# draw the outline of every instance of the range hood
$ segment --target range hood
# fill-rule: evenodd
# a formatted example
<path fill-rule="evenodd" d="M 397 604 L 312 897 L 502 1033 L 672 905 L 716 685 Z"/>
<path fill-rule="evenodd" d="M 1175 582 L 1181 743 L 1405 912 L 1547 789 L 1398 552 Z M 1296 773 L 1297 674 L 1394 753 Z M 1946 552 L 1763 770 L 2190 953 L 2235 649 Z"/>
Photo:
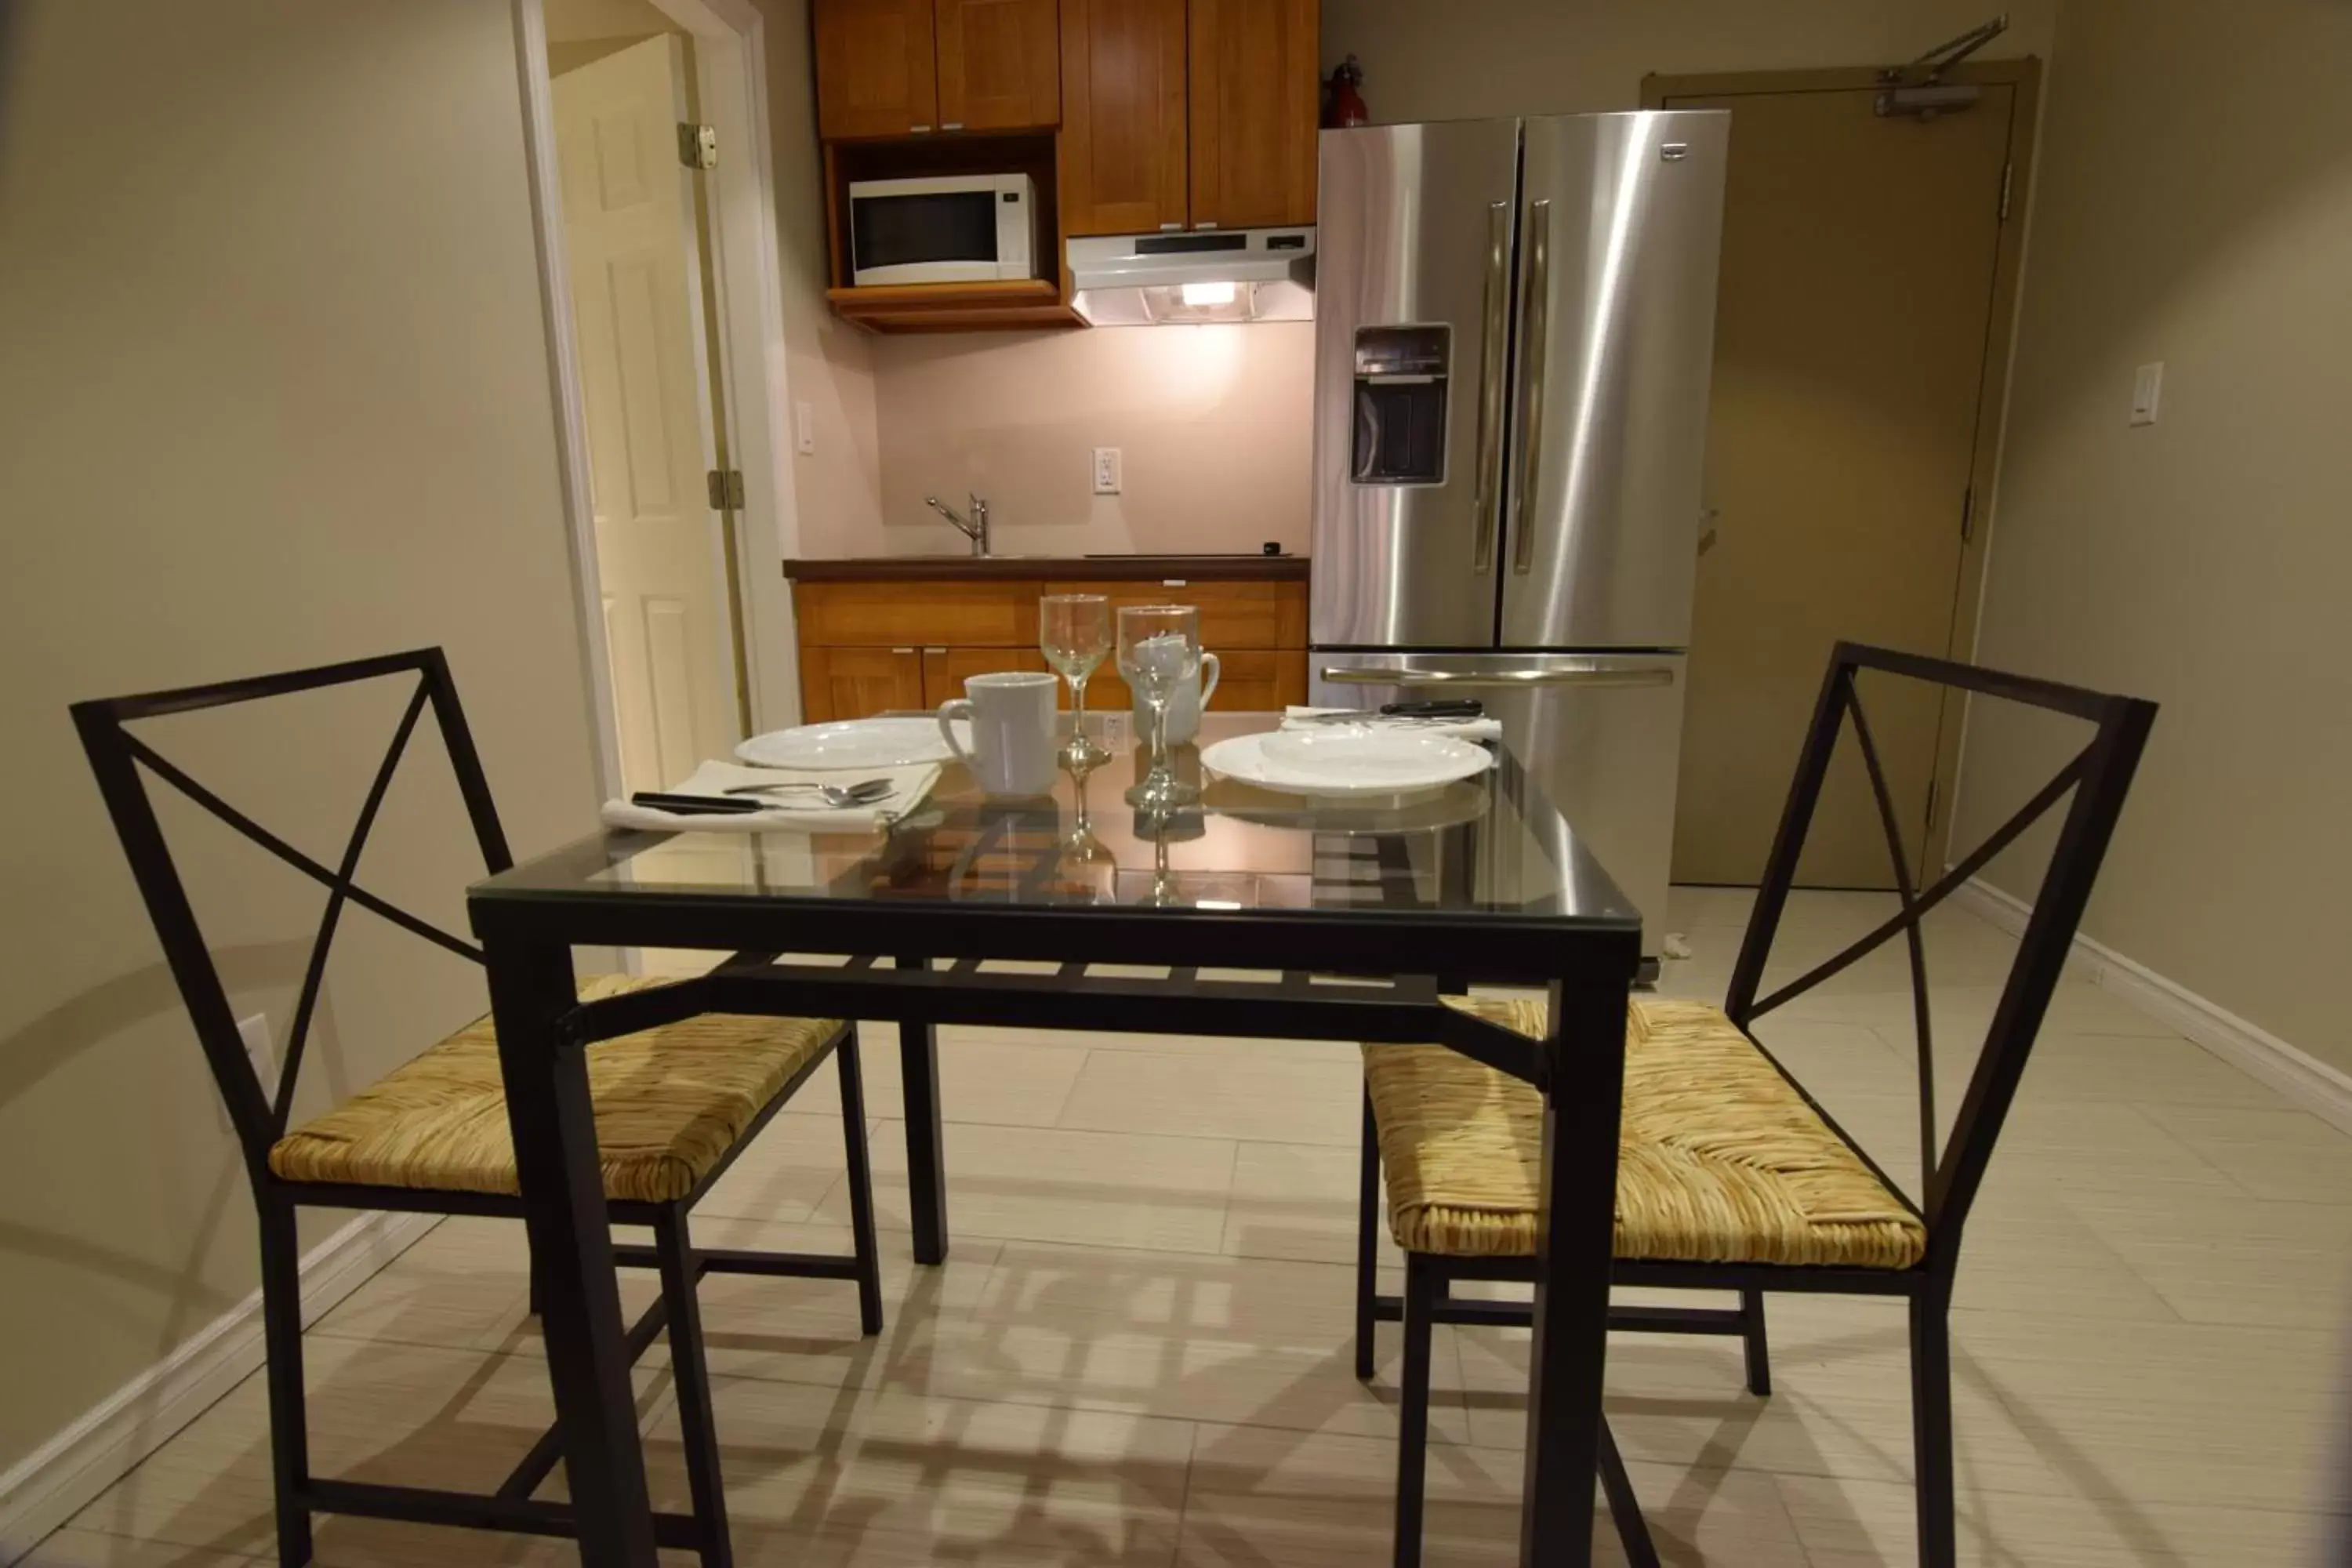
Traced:
<path fill-rule="evenodd" d="M 1096 326 L 1184 324 L 1312 320 L 1315 228 L 1306 226 L 1070 238 L 1066 258 L 1076 291 L 1072 307 Z"/>

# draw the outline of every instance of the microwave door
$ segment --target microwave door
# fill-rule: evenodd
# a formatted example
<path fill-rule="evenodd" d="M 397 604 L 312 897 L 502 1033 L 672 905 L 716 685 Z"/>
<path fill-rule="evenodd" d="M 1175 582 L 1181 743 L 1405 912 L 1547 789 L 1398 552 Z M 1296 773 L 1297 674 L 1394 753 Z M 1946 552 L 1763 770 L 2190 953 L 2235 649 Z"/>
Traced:
<path fill-rule="evenodd" d="M 1029 276 L 1032 269 L 1030 183 L 1024 177 L 958 176 L 936 179 L 855 182 L 850 187 L 850 246 L 853 282 L 858 286 L 984 281 Z"/>
<path fill-rule="evenodd" d="M 1310 642 L 1321 647 L 1488 647 L 1494 643 L 1518 121 L 1502 121 L 1326 131 L 1320 138 L 1316 287 L 1316 393 Z"/>
<path fill-rule="evenodd" d="M 1701 494 L 1729 114 L 1720 111 L 1655 111 L 1534 119 L 1527 121 L 1519 267 L 1520 310 L 1501 621 L 1503 647 L 1517 648 L 1679 647 L 1688 644 Z"/>

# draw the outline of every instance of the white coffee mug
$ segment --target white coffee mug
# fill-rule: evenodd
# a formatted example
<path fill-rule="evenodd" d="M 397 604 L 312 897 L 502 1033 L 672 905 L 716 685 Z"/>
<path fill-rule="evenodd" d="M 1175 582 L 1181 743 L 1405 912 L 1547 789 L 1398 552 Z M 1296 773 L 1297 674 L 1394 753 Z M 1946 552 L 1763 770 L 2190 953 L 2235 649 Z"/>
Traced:
<path fill-rule="evenodd" d="M 1202 651 L 1198 676 L 1177 686 L 1169 704 L 1167 739 L 1170 745 L 1190 742 L 1198 733 L 1202 713 L 1218 683 L 1222 672 L 1216 653 Z M 1134 696 L 1133 710 L 1138 736 L 1144 737 L 1150 735 L 1150 710 L 1139 693 Z"/>
<path fill-rule="evenodd" d="M 989 795 L 1034 796 L 1050 793 L 1055 776 L 1055 728 L 1059 678 L 1048 672 L 1009 671 L 975 675 L 965 681 L 967 697 L 944 702 L 938 710 L 938 725 L 950 750 L 969 767 Z M 951 720 L 967 719 L 971 727 L 972 751 L 968 753 L 958 742 Z"/>

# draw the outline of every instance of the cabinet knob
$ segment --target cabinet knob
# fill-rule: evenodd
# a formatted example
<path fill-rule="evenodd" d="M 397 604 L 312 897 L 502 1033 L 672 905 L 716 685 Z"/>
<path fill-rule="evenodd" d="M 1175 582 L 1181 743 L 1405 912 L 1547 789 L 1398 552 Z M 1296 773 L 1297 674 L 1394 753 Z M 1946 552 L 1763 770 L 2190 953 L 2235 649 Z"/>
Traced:
<path fill-rule="evenodd" d="M 889 650 L 895 655 L 911 655 L 917 652 L 916 648 L 909 647 L 894 647 Z"/>
<path fill-rule="evenodd" d="M 949 649 L 943 646 L 927 647 L 922 650 L 928 655 L 945 655 Z"/>
<path fill-rule="evenodd" d="M 942 121 L 939 128 L 943 132 L 956 132 L 964 129 L 964 122 L 950 122 Z"/>
<path fill-rule="evenodd" d="M 930 133 L 933 130 L 933 126 L 928 123 L 910 124 L 908 131 L 911 134 L 920 134 Z"/>

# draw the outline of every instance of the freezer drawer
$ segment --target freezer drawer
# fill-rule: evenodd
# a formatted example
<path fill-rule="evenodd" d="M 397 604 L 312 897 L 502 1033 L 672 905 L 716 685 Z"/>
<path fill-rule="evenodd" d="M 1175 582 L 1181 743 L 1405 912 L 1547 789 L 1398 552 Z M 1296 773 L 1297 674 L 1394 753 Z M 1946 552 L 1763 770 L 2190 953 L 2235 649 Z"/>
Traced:
<path fill-rule="evenodd" d="M 1686 662 L 1682 654 L 1312 653 L 1308 663 L 1312 700 L 1319 705 L 1371 707 L 1384 702 L 1452 695 L 1476 696 L 1503 725 L 1505 740 L 1533 782 L 1560 811 L 1643 916 L 1643 956 L 1654 960 L 1660 952 L 1671 856 Z M 1489 868 L 1495 886 L 1508 886 L 1509 868 Z"/>

